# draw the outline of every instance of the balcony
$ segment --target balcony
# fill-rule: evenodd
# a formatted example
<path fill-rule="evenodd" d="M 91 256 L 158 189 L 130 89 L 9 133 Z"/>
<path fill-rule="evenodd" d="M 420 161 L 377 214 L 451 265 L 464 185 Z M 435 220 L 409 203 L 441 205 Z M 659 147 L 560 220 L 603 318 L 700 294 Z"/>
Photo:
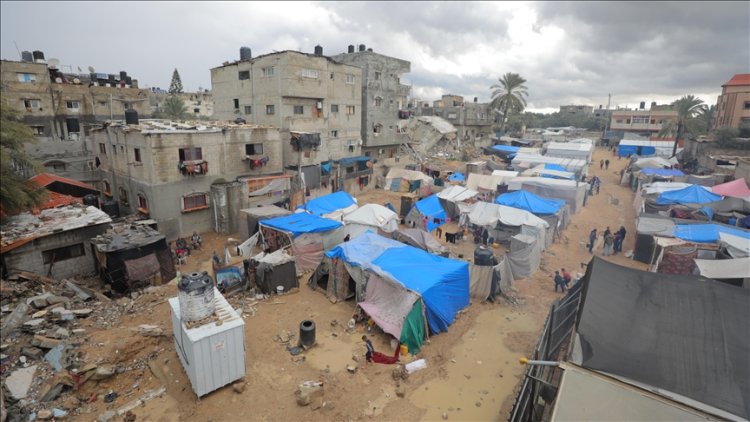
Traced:
<path fill-rule="evenodd" d="M 189 161 L 182 161 L 178 163 L 178 171 L 184 176 L 198 176 L 207 174 L 208 170 L 208 165 L 206 161 L 202 160 L 191 160 Z"/>

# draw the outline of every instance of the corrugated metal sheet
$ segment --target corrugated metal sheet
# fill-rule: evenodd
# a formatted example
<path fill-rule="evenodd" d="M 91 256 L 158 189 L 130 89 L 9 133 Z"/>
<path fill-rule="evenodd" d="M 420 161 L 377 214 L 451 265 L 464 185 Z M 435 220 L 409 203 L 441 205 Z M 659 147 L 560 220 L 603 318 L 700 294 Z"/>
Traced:
<path fill-rule="evenodd" d="M 200 397 L 215 390 L 242 378 L 245 374 L 244 322 L 241 318 L 215 287 L 214 290 L 215 320 L 206 324 L 193 328 L 188 329 L 180 319 L 179 301 L 177 297 L 169 298 L 173 327 L 173 332 L 177 353 L 190 380 L 194 392 Z M 221 321 L 221 326 L 216 324 L 217 319 Z"/>

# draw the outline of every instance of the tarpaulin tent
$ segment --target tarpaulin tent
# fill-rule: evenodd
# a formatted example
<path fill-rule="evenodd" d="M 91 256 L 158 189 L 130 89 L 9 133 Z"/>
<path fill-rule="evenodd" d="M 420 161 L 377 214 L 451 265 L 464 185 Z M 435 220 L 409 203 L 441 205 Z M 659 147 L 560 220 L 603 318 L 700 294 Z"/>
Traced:
<path fill-rule="evenodd" d="M 399 230 L 393 233 L 393 239 L 398 241 L 421 249 L 430 252 L 430 253 L 441 254 L 446 251 L 445 247 L 440 243 L 429 233 L 421 229 L 416 228 L 412 229 L 407 229 Z"/>
<path fill-rule="evenodd" d="M 679 164 L 676 159 L 672 159 L 668 160 L 662 157 L 642 157 L 644 158 L 639 158 L 634 162 L 632 163 L 632 167 L 639 169 L 644 169 L 648 168 L 661 169 L 668 168 L 675 164 Z"/>
<path fill-rule="evenodd" d="M 686 175 L 682 171 L 675 169 L 646 168 L 643 168 L 641 171 L 642 174 L 648 176 L 657 176 L 665 178 L 677 177 Z"/>
<path fill-rule="evenodd" d="M 443 190 L 437 193 L 439 199 L 442 206 L 448 216 L 455 219 L 460 215 L 458 203 L 466 201 L 473 198 L 478 195 L 478 192 L 461 186 L 453 185 L 455 186 L 450 186 Z"/>
<path fill-rule="evenodd" d="M 627 139 L 622 139 L 618 145 L 618 157 L 628 157 L 632 155 L 645 156 L 652 156 L 671 157 L 674 144 L 674 142 L 670 141 L 633 140 Z M 678 148 L 677 152 L 682 151 L 682 148 Z"/>
<path fill-rule="evenodd" d="M 296 272 L 294 257 L 287 254 L 285 250 L 281 249 L 271 253 L 261 253 L 253 257 L 251 261 L 255 283 L 258 288 L 262 293 L 271 294 L 276 291 L 277 286 L 281 286 L 287 291 L 299 287 L 299 283 Z"/>
<path fill-rule="evenodd" d="M 517 153 L 520 148 L 521 147 L 502 145 L 494 145 L 487 151 L 508 161 L 512 159 Z"/>
<path fill-rule="evenodd" d="M 528 211 L 536 215 L 544 215 L 557 213 L 561 207 L 565 205 L 565 201 L 560 199 L 546 199 L 526 191 L 520 190 L 499 195 L 496 199 L 494 203 Z"/>
<path fill-rule="evenodd" d="M 519 153 L 512 159 L 512 165 L 515 170 L 521 170 L 535 167 L 541 164 L 557 164 L 563 167 L 566 171 L 579 174 L 587 174 L 588 170 L 588 164 L 586 160 L 570 158 L 555 157 L 532 154 L 525 154 Z"/>
<path fill-rule="evenodd" d="M 689 406 L 718 415 L 709 406 L 735 416 L 719 415 L 721 419 L 750 419 L 750 338 L 747 334 L 747 305 L 750 301 L 750 290 L 739 288 L 699 276 L 659 274 L 623 267 L 594 256 L 588 267 L 583 283 L 571 361 L 582 367 L 616 377 L 621 381 L 639 386 L 684 404 L 689 400 Z"/>
<path fill-rule="evenodd" d="M 716 185 L 711 188 L 713 193 L 725 196 L 740 198 L 747 200 L 750 200 L 750 189 L 747 184 L 744 178 L 740 178 L 729 182 L 718 185 Z"/>
<path fill-rule="evenodd" d="M 406 222 L 414 227 L 422 228 L 429 232 L 445 224 L 447 216 L 436 193 L 421 200 L 416 202 L 413 208 L 409 212 L 405 218 Z M 426 217 L 426 228 L 424 223 Z"/>
<path fill-rule="evenodd" d="M 545 147 L 545 156 L 565 158 L 572 158 L 585 160 L 590 163 L 593 149 L 593 142 L 590 140 L 586 140 L 590 142 L 550 142 Z"/>
<path fill-rule="evenodd" d="M 465 177 L 463 173 L 459 172 L 456 172 L 447 177 L 450 182 L 456 182 L 460 183 L 465 181 Z"/>
<path fill-rule="evenodd" d="M 720 224 L 710 223 L 705 224 L 677 224 L 674 229 L 673 236 L 677 238 L 694 242 L 705 243 L 715 243 L 719 241 L 720 237 L 720 233 L 725 233 L 746 239 L 750 239 L 750 231 Z"/>
<path fill-rule="evenodd" d="M 508 181 L 508 187 L 510 191 L 520 190 L 524 190 L 545 198 L 550 198 L 563 199 L 569 205 L 571 213 L 575 213 L 579 208 L 583 206 L 590 185 L 586 183 L 581 183 L 577 181 L 537 177 L 518 177 Z"/>
<path fill-rule="evenodd" d="M 367 229 L 380 230 L 386 233 L 395 232 L 398 228 L 399 222 L 399 218 L 397 214 L 384 206 L 377 204 L 366 204 L 354 211 L 345 215 L 342 219 L 347 226 L 359 226 L 364 229 L 363 232 Z"/>
<path fill-rule="evenodd" d="M 694 259 L 699 272 L 702 276 L 715 279 L 750 278 L 750 256 L 745 258 L 729 259 Z"/>
<path fill-rule="evenodd" d="M 354 211 L 357 207 L 357 201 L 345 191 L 339 191 L 310 200 L 305 204 L 297 207 L 297 212 L 306 212 L 315 216 L 338 220 L 340 221 L 344 214 Z"/>
<path fill-rule="evenodd" d="M 384 189 L 399 192 L 411 192 L 423 185 L 433 185 L 433 179 L 422 172 L 400 168 L 391 168 L 386 176 Z"/>
<path fill-rule="evenodd" d="M 656 205 L 683 204 L 707 203 L 722 200 L 721 196 L 713 193 L 701 186 L 697 185 L 693 185 L 680 190 L 665 192 L 659 195 L 656 200 Z"/>
<path fill-rule="evenodd" d="M 512 237 L 523 232 L 525 227 L 538 229 L 532 234 L 538 238 L 541 249 L 545 249 L 552 240 L 554 228 L 550 226 L 548 222 L 527 211 L 502 205 L 485 202 L 478 202 L 469 206 L 467 210 L 466 219 L 469 224 L 482 227 L 488 231 L 490 236 L 498 242 L 509 242 Z"/>
<path fill-rule="evenodd" d="M 291 214 L 292 212 L 283 208 L 273 205 L 264 205 L 240 210 L 239 226 L 240 238 L 243 241 L 247 239 L 258 231 L 258 224 L 260 221 L 272 218 Z"/>
<path fill-rule="evenodd" d="M 498 185 L 506 184 L 508 180 L 513 179 L 514 175 L 507 174 L 494 174 L 494 171 L 492 175 L 487 175 L 474 173 L 470 173 L 467 178 L 466 187 L 468 189 L 480 192 L 486 191 L 497 192 Z M 515 172 L 515 175 L 519 174 Z"/>
<path fill-rule="evenodd" d="M 469 305 L 469 270 L 466 262 L 440 257 L 410 246 L 368 232 L 359 237 L 334 248 L 325 255 L 329 258 L 342 260 L 351 266 L 362 268 L 368 272 L 365 291 L 365 300 L 359 304 L 383 330 L 398 338 L 412 350 L 417 351 L 425 338 L 418 338 L 420 324 L 413 320 L 424 318 L 431 332 L 435 334 L 445 331 L 453 323 L 458 312 Z M 424 317 L 415 308 L 420 299 L 423 304 Z"/>

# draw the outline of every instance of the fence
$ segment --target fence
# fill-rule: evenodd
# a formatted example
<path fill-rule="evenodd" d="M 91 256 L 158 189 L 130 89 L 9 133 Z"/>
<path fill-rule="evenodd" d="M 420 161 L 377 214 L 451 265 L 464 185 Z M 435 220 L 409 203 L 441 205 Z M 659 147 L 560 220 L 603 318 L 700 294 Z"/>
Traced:
<path fill-rule="evenodd" d="M 552 304 L 537 344 L 530 359 L 535 360 L 556 360 L 562 345 L 569 337 L 574 326 L 582 289 L 583 282 L 579 281 L 570 289 L 565 297 Z M 528 365 L 521 388 L 518 392 L 508 419 L 509 422 L 534 422 L 543 420 L 545 408 L 538 405 L 540 395 L 548 403 L 553 402 L 554 396 L 550 397 L 551 393 L 557 392 L 555 388 L 549 388 L 556 375 L 557 367 L 536 365 Z"/>

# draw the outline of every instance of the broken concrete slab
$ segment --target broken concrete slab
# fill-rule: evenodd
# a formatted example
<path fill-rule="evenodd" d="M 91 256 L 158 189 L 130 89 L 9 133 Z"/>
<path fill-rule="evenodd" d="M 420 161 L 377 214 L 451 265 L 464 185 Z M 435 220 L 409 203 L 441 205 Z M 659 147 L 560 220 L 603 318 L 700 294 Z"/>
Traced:
<path fill-rule="evenodd" d="M 19 326 L 25 321 L 26 315 L 29 311 L 29 305 L 24 303 L 19 303 L 13 311 L 4 321 L 0 329 L 4 335 L 7 335 L 13 330 Z"/>
<path fill-rule="evenodd" d="M 52 348 L 44 357 L 47 362 L 51 365 L 56 372 L 61 372 L 64 368 L 62 364 L 65 348 L 65 344 L 59 344 Z"/>
<path fill-rule="evenodd" d="M 45 392 L 41 398 L 41 402 L 47 402 L 55 400 L 62 392 L 65 386 L 63 383 L 56 383 L 54 384 L 50 384 Z"/>
<path fill-rule="evenodd" d="M 43 324 L 45 323 L 45 319 L 41 318 L 35 318 L 25 322 L 22 326 L 32 328 L 37 328 Z"/>
<path fill-rule="evenodd" d="M 112 365 L 102 365 L 97 367 L 94 373 L 90 378 L 97 381 L 102 380 L 109 378 L 115 374 L 116 368 Z"/>
<path fill-rule="evenodd" d="M 5 381 L 5 385 L 11 398 L 16 401 L 26 398 L 34 378 L 35 372 L 36 374 L 37 365 L 33 365 L 28 367 L 15 370 Z"/>
<path fill-rule="evenodd" d="M 32 313 L 32 318 L 40 318 L 45 316 L 48 312 L 47 310 L 41 310 L 39 311 L 38 311 L 33 314 Z"/>
<path fill-rule="evenodd" d="M 80 309 L 72 310 L 72 313 L 77 317 L 88 317 L 93 311 L 92 309 L 88 308 L 83 308 L 85 309 Z"/>
<path fill-rule="evenodd" d="M 51 338 L 39 335 L 35 335 L 31 342 L 33 346 L 39 347 L 45 349 L 51 349 L 61 344 L 61 341 L 56 339 Z"/>
<path fill-rule="evenodd" d="M 22 354 L 30 358 L 38 359 L 42 358 L 43 354 L 44 354 L 43 351 L 35 347 L 24 347 L 21 351 Z"/>
<path fill-rule="evenodd" d="M 70 337 L 70 332 L 66 329 L 61 327 L 56 330 L 54 334 L 54 337 L 58 339 L 65 339 Z"/>
<path fill-rule="evenodd" d="M 46 298 L 48 304 L 51 305 L 65 303 L 69 302 L 70 300 L 68 297 L 52 295 Z"/>
<path fill-rule="evenodd" d="M 138 327 L 138 332 L 142 335 L 148 337 L 158 337 L 164 335 L 163 330 L 159 326 L 146 324 L 143 324 Z"/>
<path fill-rule="evenodd" d="M 46 293 L 26 299 L 26 304 L 34 307 L 38 309 L 43 308 L 49 305 L 48 298 L 53 296 L 55 296 L 48 292 Z"/>
<path fill-rule="evenodd" d="M 64 282 L 66 287 L 74 292 L 81 300 L 86 301 L 92 298 L 93 297 L 82 288 L 69 280 L 66 279 L 62 281 Z"/>

